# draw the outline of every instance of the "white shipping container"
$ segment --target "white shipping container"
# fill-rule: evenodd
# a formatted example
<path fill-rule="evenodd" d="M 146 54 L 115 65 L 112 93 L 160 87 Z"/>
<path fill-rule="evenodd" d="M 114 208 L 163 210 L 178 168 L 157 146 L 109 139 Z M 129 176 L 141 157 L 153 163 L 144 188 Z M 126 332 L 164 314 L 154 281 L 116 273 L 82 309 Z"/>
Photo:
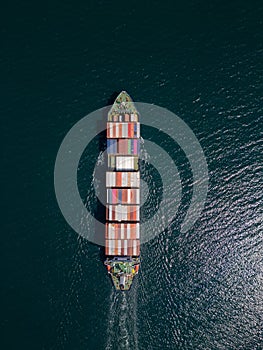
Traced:
<path fill-rule="evenodd" d="M 114 208 L 116 208 L 115 211 L 116 209 L 115 213 L 116 219 L 118 221 L 124 220 L 122 218 L 122 206 L 120 205 L 118 205 Z"/>
<path fill-rule="evenodd" d="M 124 247 L 124 255 L 127 255 L 127 246 L 128 248 L 127 240 L 124 240 L 123 244 L 124 243 L 123 245 Z"/>
<path fill-rule="evenodd" d="M 121 239 L 124 239 L 124 226 L 125 225 L 121 224 Z"/>
<path fill-rule="evenodd" d="M 110 240 L 109 239 L 108 244 L 109 255 L 114 255 L 114 253 L 112 251 L 112 240 Z"/>
<path fill-rule="evenodd" d="M 122 173 L 122 185 L 123 187 L 127 187 L 128 183 L 128 173 Z"/>
<path fill-rule="evenodd" d="M 127 206 L 122 206 L 122 219 L 123 221 L 127 220 L 127 208 L 128 210 Z"/>
<path fill-rule="evenodd" d="M 135 239 L 133 242 L 133 255 L 137 255 L 137 242 Z"/>
<path fill-rule="evenodd" d="M 131 187 L 140 187 L 140 173 L 138 172 L 133 172 L 135 173 L 131 173 Z"/>
<path fill-rule="evenodd" d="M 107 172 L 106 177 L 106 187 L 113 187 L 115 186 L 115 182 L 116 174 L 115 172 Z"/>
<path fill-rule="evenodd" d="M 110 174 L 108 171 L 106 174 L 106 187 L 109 187 L 110 185 L 109 186 L 110 182 Z"/>
<path fill-rule="evenodd" d="M 110 136 L 112 139 L 113 135 L 113 123 L 109 123 L 110 131 Z"/>
<path fill-rule="evenodd" d="M 138 222 L 136 225 L 136 239 L 139 239 L 140 237 L 140 225 Z"/>
<path fill-rule="evenodd" d="M 120 137 L 122 135 L 119 135 L 119 124 L 117 123 L 115 124 L 116 130 L 116 138 Z"/>
<path fill-rule="evenodd" d="M 132 164 L 133 157 L 127 157 L 117 156 L 116 159 L 116 169 L 119 170 L 126 170 L 133 169 Z"/>
<path fill-rule="evenodd" d="M 122 137 L 127 138 L 128 136 L 128 124 L 127 123 L 123 123 L 122 126 Z"/>
<path fill-rule="evenodd" d="M 121 255 L 121 240 L 117 240 L 117 250 L 118 248 L 117 252 L 119 252 L 116 254 Z"/>
<path fill-rule="evenodd" d="M 130 203 L 131 201 L 131 191 L 132 190 L 128 189 L 127 194 L 127 202 Z"/>
<path fill-rule="evenodd" d="M 130 239 L 130 225 L 128 225 L 127 228 L 127 239 Z"/>
<path fill-rule="evenodd" d="M 131 158 L 130 156 L 129 161 L 129 169 L 133 169 L 134 167 L 134 158 Z"/>
<path fill-rule="evenodd" d="M 140 123 L 137 123 L 137 136 L 139 139 L 140 135 Z"/>
<path fill-rule="evenodd" d="M 110 223 L 110 225 L 108 225 L 108 233 L 109 239 L 114 239 L 114 234 L 113 227 Z"/>

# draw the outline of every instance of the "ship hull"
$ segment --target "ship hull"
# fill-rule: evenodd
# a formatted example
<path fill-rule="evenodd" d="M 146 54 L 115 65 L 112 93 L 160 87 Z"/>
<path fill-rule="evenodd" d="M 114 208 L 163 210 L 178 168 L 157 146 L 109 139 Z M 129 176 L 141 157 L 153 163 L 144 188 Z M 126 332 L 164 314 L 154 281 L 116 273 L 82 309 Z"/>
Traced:
<path fill-rule="evenodd" d="M 106 257 L 105 264 L 114 286 L 118 290 L 128 291 L 132 284 L 133 280 L 139 269 L 140 259 L 140 177 L 139 166 L 140 142 L 140 129 L 139 114 L 130 96 L 123 90 L 118 96 L 108 114 L 107 127 L 107 144 L 108 170 L 106 176 L 107 199 L 106 212 L 105 239 L 105 253 Z"/>

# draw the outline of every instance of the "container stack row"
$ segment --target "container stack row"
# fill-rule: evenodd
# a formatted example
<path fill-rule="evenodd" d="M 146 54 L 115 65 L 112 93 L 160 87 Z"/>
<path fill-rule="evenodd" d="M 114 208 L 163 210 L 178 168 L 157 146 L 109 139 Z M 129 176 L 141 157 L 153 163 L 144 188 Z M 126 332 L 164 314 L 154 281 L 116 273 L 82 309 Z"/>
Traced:
<path fill-rule="evenodd" d="M 109 115 L 108 120 L 108 121 L 117 122 L 138 122 L 138 115 L 135 113 L 123 113 L 121 114 L 113 114 Z"/>
<path fill-rule="evenodd" d="M 124 188 L 126 189 L 119 188 L 121 189 L 115 188 L 108 188 L 107 191 L 107 203 L 110 204 L 140 204 L 140 193 L 139 189 L 130 189 Z"/>
<path fill-rule="evenodd" d="M 121 138 L 126 138 L 124 139 L 131 138 L 139 138 L 140 136 L 140 123 L 136 123 L 128 122 L 120 123 L 108 122 L 107 125 L 107 138 L 114 138 L 112 139 Z"/>
<path fill-rule="evenodd" d="M 108 188 L 115 187 L 119 188 L 117 187 L 126 188 L 124 187 L 131 188 L 139 188 L 140 186 L 140 173 L 138 172 L 122 172 L 120 171 L 116 172 L 112 171 L 108 171 L 106 174 L 106 187 Z"/>
<path fill-rule="evenodd" d="M 106 174 L 107 199 L 106 212 L 105 252 L 106 255 L 115 256 L 139 256 L 140 252 L 140 178 L 138 160 L 140 149 L 140 124 L 138 121 L 138 113 L 115 113 L 108 115 L 107 133 L 108 170 Z"/>
<path fill-rule="evenodd" d="M 108 155 L 108 168 L 112 170 L 121 171 L 137 171 L 138 169 L 138 156 L 124 156 L 112 155 Z"/>
<path fill-rule="evenodd" d="M 108 206 L 107 204 L 106 215 L 106 220 L 109 221 L 115 221 L 119 222 L 124 221 L 124 222 L 135 221 L 135 222 L 140 220 L 140 206 L 138 205 L 128 205 L 116 204 L 118 205 L 109 204 Z"/>
<path fill-rule="evenodd" d="M 133 155 L 138 155 L 140 151 L 140 144 L 139 139 L 108 139 L 107 142 L 107 153 L 110 154 Z"/>
<path fill-rule="evenodd" d="M 138 240 L 107 240 L 106 238 L 105 253 L 106 255 L 115 256 L 139 256 L 140 252 L 140 241 Z"/>
<path fill-rule="evenodd" d="M 140 252 L 140 223 L 130 223 L 126 224 L 120 223 L 107 223 L 106 226 L 106 255 L 131 255 L 138 256 Z"/>
<path fill-rule="evenodd" d="M 138 223 L 107 223 L 106 226 L 106 239 L 126 239 L 128 240 L 133 239 L 140 239 L 140 224 Z"/>

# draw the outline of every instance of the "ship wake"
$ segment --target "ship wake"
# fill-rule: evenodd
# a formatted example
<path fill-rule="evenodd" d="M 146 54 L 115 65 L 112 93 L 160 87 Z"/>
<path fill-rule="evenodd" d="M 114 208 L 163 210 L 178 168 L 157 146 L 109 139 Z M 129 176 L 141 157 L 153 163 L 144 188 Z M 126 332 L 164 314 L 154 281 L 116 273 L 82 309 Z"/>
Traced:
<path fill-rule="evenodd" d="M 137 297 L 136 299 L 137 292 L 134 287 L 133 290 L 128 293 L 123 292 L 117 293 L 113 290 L 110 298 L 111 302 L 108 317 L 107 341 L 106 346 L 106 350 L 123 349 L 127 350 L 131 349 L 136 350 L 138 349 L 138 341 L 137 318 Z"/>

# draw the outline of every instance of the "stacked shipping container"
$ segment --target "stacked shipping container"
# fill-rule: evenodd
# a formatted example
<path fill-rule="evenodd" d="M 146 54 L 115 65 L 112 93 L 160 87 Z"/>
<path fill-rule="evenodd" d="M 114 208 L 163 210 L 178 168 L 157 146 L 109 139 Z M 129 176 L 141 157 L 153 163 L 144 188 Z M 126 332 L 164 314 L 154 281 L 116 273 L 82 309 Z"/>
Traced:
<path fill-rule="evenodd" d="M 138 122 L 138 115 L 135 113 L 130 113 L 132 114 L 127 113 L 123 114 L 117 114 L 113 113 L 108 116 L 108 121 L 119 122 Z"/>
<path fill-rule="evenodd" d="M 139 151 L 140 144 L 138 139 L 108 139 L 107 142 L 107 150 L 108 154 L 116 154 L 131 155 L 135 155 L 139 154 L 140 149 Z"/>
<path fill-rule="evenodd" d="M 140 241 L 138 240 L 106 240 L 106 255 L 117 256 L 139 256 L 140 252 Z"/>
<path fill-rule="evenodd" d="M 140 224 L 138 223 L 107 223 L 106 226 L 107 230 L 106 231 L 106 239 L 139 239 L 140 237 Z"/>
<path fill-rule="evenodd" d="M 106 220 L 107 220 L 105 236 L 106 244 L 105 254 L 112 256 L 139 256 L 140 252 L 140 226 L 139 222 L 140 218 L 140 177 L 138 165 L 138 157 L 140 150 L 140 145 L 139 141 L 140 135 L 140 125 L 138 121 L 138 114 L 134 113 L 126 113 L 120 114 L 116 113 L 112 113 L 108 116 L 107 131 L 107 140 L 108 168 L 115 171 L 108 171 L 106 175 L 107 199 Z"/>
<path fill-rule="evenodd" d="M 139 188 L 140 186 L 140 173 L 138 172 L 107 172 L 106 175 L 106 187 L 119 187 L 124 188 L 122 187 L 135 188 Z"/>
<path fill-rule="evenodd" d="M 137 171 L 138 169 L 138 156 L 124 156 L 112 155 L 108 155 L 108 167 L 113 170 L 133 170 Z"/>
<path fill-rule="evenodd" d="M 107 125 L 107 138 L 114 138 L 112 139 L 121 138 L 126 138 L 124 139 L 131 138 L 139 138 L 140 136 L 140 123 L 135 123 L 131 122 L 127 123 L 118 123 L 108 122 Z"/>
<path fill-rule="evenodd" d="M 109 221 L 118 221 L 116 222 L 125 221 L 139 221 L 140 217 L 140 206 L 138 205 L 124 205 L 120 204 L 116 205 L 110 205 L 107 205 L 106 215 L 106 219 Z"/>
<path fill-rule="evenodd" d="M 107 203 L 110 204 L 140 204 L 140 194 L 139 189 L 127 189 L 109 188 L 111 189 L 107 189 Z"/>

